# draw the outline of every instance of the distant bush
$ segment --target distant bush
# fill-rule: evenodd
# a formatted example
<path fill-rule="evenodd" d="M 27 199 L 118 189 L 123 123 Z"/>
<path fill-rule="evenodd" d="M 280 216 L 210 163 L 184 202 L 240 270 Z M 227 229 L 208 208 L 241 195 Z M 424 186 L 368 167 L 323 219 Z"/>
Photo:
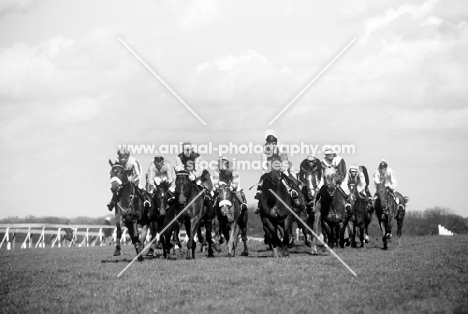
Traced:
<path fill-rule="evenodd" d="M 464 218 L 456 214 L 448 208 L 440 207 L 435 207 L 421 211 L 407 211 L 404 219 L 403 228 L 403 235 L 410 236 L 437 235 L 439 224 L 456 234 L 468 234 L 468 218 Z M 73 218 L 55 217 L 48 216 L 44 217 L 36 217 L 31 215 L 23 218 L 15 217 L 9 217 L 4 219 L 0 219 L 0 223 L 34 223 L 71 224 L 98 225 L 103 224 L 106 216 L 94 218 L 81 216 Z M 249 206 L 248 211 L 249 216 L 248 227 L 248 235 L 259 237 L 263 237 L 263 229 L 261 220 L 259 215 L 254 214 L 254 210 L 256 206 Z M 368 233 L 374 236 L 379 235 L 380 231 L 377 220 L 374 214 Z M 396 222 L 393 227 L 393 232 L 396 232 Z M 112 217 L 112 226 L 114 223 L 114 217 Z"/>

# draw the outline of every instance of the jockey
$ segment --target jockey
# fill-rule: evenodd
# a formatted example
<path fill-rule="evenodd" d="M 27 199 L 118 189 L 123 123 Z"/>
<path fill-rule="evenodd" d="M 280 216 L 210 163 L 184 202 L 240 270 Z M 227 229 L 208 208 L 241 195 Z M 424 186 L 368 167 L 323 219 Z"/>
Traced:
<path fill-rule="evenodd" d="M 283 149 L 282 145 L 278 142 L 277 137 L 277 133 L 273 130 L 267 130 L 265 133 L 265 140 L 264 149 L 262 155 L 262 169 L 263 173 L 257 186 L 257 192 L 255 198 L 259 200 L 257 209 L 253 212 L 258 214 L 260 207 L 260 198 L 262 191 L 261 191 L 263 180 L 266 174 L 270 172 L 275 165 L 272 160 L 276 159 L 276 160 L 280 159 L 280 154 Z M 299 194 L 291 186 L 291 178 L 288 176 L 289 172 L 287 174 L 280 170 L 280 174 L 285 174 L 281 176 L 283 184 L 287 187 L 292 199 L 296 200 Z M 285 167 L 281 166 L 279 170 Z"/>
<path fill-rule="evenodd" d="M 313 156 L 309 156 L 301 162 L 300 167 L 299 175 L 298 179 L 302 182 L 305 190 L 303 193 L 305 196 L 307 204 L 311 207 L 313 206 L 313 201 L 321 180 L 322 174 L 322 168 L 321 161 L 317 158 Z M 314 189 L 310 191 L 310 195 L 307 189 L 307 185 L 308 187 L 307 181 L 309 180 L 308 175 L 314 173 L 311 183 L 313 188 Z"/>
<path fill-rule="evenodd" d="M 349 168 L 346 178 L 345 177 L 345 182 L 346 180 L 348 186 L 351 184 L 356 184 L 357 189 L 358 193 L 364 195 L 368 198 L 370 198 L 371 194 L 368 187 L 369 183 L 368 176 L 366 179 L 366 174 L 367 170 L 364 166 L 360 166 L 360 167 L 354 164 Z"/>
<path fill-rule="evenodd" d="M 347 195 L 344 190 L 342 185 L 347 185 L 344 183 L 346 176 L 346 164 L 343 158 L 336 155 L 336 152 L 330 149 L 326 149 L 324 152 L 325 156 L 321 161 L 322 169 L 324 170 L 331 167 L 335 168 L 337 171 L 336 183 L 339 191 L 346 197 Z M 323 177 L 319 184 L 320 188 L 320 192 L 316 194 L 317 196 L 316 200 L 318 201 L 322 192 L 324 188 L 324 182 Z"/>
<path fill-rule="evenodd" d="M 171 163 L 160 154 L 157 154 L 154 158 L 154 160 L 149 166 L 147 173 L 147 190 L 151 195 L 155 189 L 155 184 L 158 185 L 162 181 L 167 181 L 169 184 L 169 188 L 168 193 L 170 198 L 174 196 L 173 194 L 175 190 L 175 172 L 173 167 Z"/>
<path fill-rule="evenodd" d="M 241 211 L 247 211 L 247 203 L 244 192 L 240 188 L 240 179 L 239 172 L 231 167 L 231 164 L 226 156 L 220 156 L 218 163 L 218 168 L 214 171 L 212 179 L 215 193 L 219 188 L 220 183 L 223 182 L 234 192 L 238 200 L 241 205 Z"/>
<path fill-rule="evenodd" d="M 393 170 L 389 168 L 386 160 L 382 159 L 378 167 L 375 171 L 373 177 L 374 181 L 374 185 L 377 189 L 378 184 L 383 184 L 389 191 L 391 195 L 395 198 L 396 203 L 399 204 L 399 198 L 395 196 L 395 190 L 397 186 L 397 182 L 395 174 Z M 378 198 L 378 193 L 376 193 L 376 194 Z"/>
<path fill-rule="evenodd" d="M 352 165 L 351 165 L 345 179 L 345 183 L 346 182 L 348 187 L 352 184 L 356 185 L 356 189 L 358 193 L 359 194 L 364 196 L 364 192 L 368 193 L 368 188 L 366 184 L 366 181 L 364 173 L 360 171 L 358 166 L 354 164 Z M 345 206 L 349 209 L 351 208 L 351 204 L 349 203 L 351 195 L 348 195 L 346 204 Z"/>
<path fill-rule="evenodd" d="M 210 188 L 203 182 L 201 177 L 203 173 L 203 169 L 200 165 L 202 158 L 198 153 L 194 152 L 191 142 L 185 142 L 181 145 L 183 150 L 176 158 L 176 171 L 184 170 L 189 172 L 189 179 L 193 182 L 200 187 L 205 189 L 208 193 L 205 193 L 205 201 L 211 201 L 210 194 Z"/>
<path fill-rule="evenodd" d="M 121 148 L 117 151 L 118 159 L 115 161 L 119 164 L 124 167 L 126 173 L 129 181 L 131 183 L 139 189 L 143 188 L 142 184 L 141 175 L 142 174 L 141 167 L 139 161 L 135 157 L 131 156 L 129 150 L 125 148 Z M 118 193 L 113 193 L 111 201 L 107 205 L 109 211 L 113 211 L 112 210 L 119 199 Z M 149 206 L 149 202 L 145 200 L 145 206 Z"/>

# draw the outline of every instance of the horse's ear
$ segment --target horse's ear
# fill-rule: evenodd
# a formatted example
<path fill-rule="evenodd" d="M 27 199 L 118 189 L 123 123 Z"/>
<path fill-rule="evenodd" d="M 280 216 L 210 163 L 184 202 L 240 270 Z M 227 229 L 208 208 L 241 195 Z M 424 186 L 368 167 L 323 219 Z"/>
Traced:
<path fill-rule="evenodd" d="M 409 197 L 405 196 L 403 197 L 405 201 L 405 205 L 409 200 Z"/>
<path fill-rule="evenodd" d="M 113 163 L 110 158 L 108 161 L 111 167 L 115 165 Z"/>

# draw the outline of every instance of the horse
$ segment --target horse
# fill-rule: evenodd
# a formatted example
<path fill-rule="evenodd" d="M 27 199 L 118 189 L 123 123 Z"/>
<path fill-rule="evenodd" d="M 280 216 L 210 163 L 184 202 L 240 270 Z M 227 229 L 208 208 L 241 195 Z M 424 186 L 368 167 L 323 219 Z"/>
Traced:
<path fill-rule="evenodd" d="M 228 257 L 235 257 L 239 233 L 241 233 L 244 249 L 240 256 L 248 256 L 247 237 L 247 229 L 248 215 L 247 211 L 242 211 L 240 204 L 237 198 L 228 186 L 224 182 L 220 182 L 219 190 L 215 208 L 217 213 L 219 223 L 219 227 L 227 242 L 228 250 Z"/>
<path fill-rule="evenodd" d="M 397 236 L 401 238 L 401 233 L 406 205 L 410 198 L 402 196 L 399 192 L 394 192 L 394 197 L 392 194 L 383 184 L 378 184 L 377 187 L 374 209 L 379 222 L 379 226 L 382 232 L 383 249 L 387 251 L 388 247 L 387 241 L 392 237 L 391 232 L 393 221 L 395 218 L 397 222 Z M 396 199 L 398 199 L 398 204 L 396 200 Z"/>
<path fill-rule="evenodd" d="M 367 228 L 370 221 L 368 218 L 368 205 L 367 196 L 358 193 L 356 184 L 348 184 L 350 195 L 351 213 L 346 219 L 347 225 L 350 230 L 349 236 L 351 240 L 351 247 L 355 248 L 357 246 L 355 238 L 356 234 L 356 229 L 359 228 L 359 237 L 361 245 L 360 248 L 364 247 L 364 237 L 367 231 Z"/>
<path fill-rule="evenodd" d="M 344 229 L 345 211 L 345 195 L 338 186 L 336 181 L 337 173 L 336 169 L 332 167 L 325 169 L 324 176 L 324 184 L 320 191 L 320 211 L 322 228 L 327 238 L 328 244 L 331 248 L 335 247 L 336 242 L 339 242 L 340 247 L 344 248 L 344 235 L 345 227 Z"/>
<path fill-rule="evenodd" d="M 122 219 L 128 230 L 129 235 L 135 248 L 137 254 L 139 254 L 143 248 L 143 244 L 139 237 L 137 224 L 146 225 L 145 219 L 149 216 L 145 215 L 144 199 L 141 193 L 136 186 L 129 181 L 127 175 L 123 166 L 117 163 L 112 163 L 111 159 L 108 163 L 112 166 L 110 172 L 112 185 L 111 190 L 119 195 L 119 200 L 116 205 L 116 214 L 117 234 L 116 251 L 113 256 L 120 255 L 120 247 L 121 229 L 118 222 Z M 143 257 L 139 256 L 138 260 L 142 261 Z"/>
<path fill-rule="evenodd" d="M 270 190 L 274 191 L 279 197 L 282 200 L 291 208 L 292 200 L 287 187 L 282 183 L 280 172 L 272 167 L 271 171 L 264 175 L 262 187 L 261 189 L 262 193 L 260 199 L 260 209 L 259 213 L 262 220 L 266 240 L 268 240 L 272 247 L 274 257 L 278 257 L 278 247 L 282 247 L 284 249 L 283 256 L 289 256 L 289 251 L 288 246 L 290 242 L 290 235 L 289 231 L 292 224 L 292 215 L 282 202 L 280 202 L 274 194 Z M 281 241 L 278 236 L 278 229 L 283 228 L 283 240 Z M 272 160 L 272 165 L 278 161 Z"/>
<path fill-rule="evenodd" d="M 164 180 L 156 182 L 155 187 L 154 193 L 151 198 L 151 207 L 148 214 L 150 222 L 151 234 L 151 242 L 155 238 L 157 234 L 161 231 L 166 224 L 166 215 L 170 208 L 172 203 L 173 203 L 169 196 L 168 190 L 169 192 L 170 183 Z M 147 256 L 154 256 L 154 249 L 153 247 L 149 249 Z M 146 228 L 144 228 L 142 233 L 146 236 Z M 164 241 L 163 237 L 162 236 L 160 240 L 162 244 Z M 177 228 L 177 236 L 179 230 Z M 164 244 L 163 246 L 163 254 L 164 252 Z"/>
<path fill-rule="evenodd" d="M 175 216 L 180 213 L 185 206 L 193 200 L 193 202 L 182 215 L 178 218 L 179 227 L 183 222 L 188 236 L 186 259 L 195 259 L 195 252 L 196 244 L 194 240 L 194 236 L 198 232 L 201 220 L 208 215 L 209 210 L 205 207 L 203 194 L 197 198 L 196 197 L 201 191 L 202 187 L 199 187 L 189 179 L 189 173 L 184 170 L 176 172 L 176 184 L 175 197 L 176 203 Z M 209 256 L 213 256 L 211 233 L 211 220 L 208 224 L 205 220 L 206 233 L 209 246 L 208 252 Z M 170 233 L 165 234 L 166 240 L 169 234 Z"/>
<path fill-rule="evenodd" d="M 315 172 L 309 172 L 304 180 L 305 182 L 302 192 L 306 200 L 310 200 L 306 204 L 306 211 L 307 215 L 306 222 L 309 227 L 318 235 L 322 235 L 321 217 L 321 213 L 319 209 L 315 206 L 314 200 L 318 192 L 318 188 L 316 182 L 320 180 Z M 311 246 L 311 253 L 316 256 L 317 252 L 317 245 L 319 245 L 319 241 L 311 232 L 307 230 L 304 234 L 305 242 L 306 246 Z M 307 240 L 310 235 L 311 241 Z"/>

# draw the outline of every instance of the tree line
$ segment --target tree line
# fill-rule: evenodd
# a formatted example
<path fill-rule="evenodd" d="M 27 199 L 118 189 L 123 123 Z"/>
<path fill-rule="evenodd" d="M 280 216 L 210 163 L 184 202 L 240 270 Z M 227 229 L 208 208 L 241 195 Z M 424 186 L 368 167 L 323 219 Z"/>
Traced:
<path fill-rule="evenodd" d="M 468 234 L 468 219 L 454 213 L 451 209 L 443 207 L 435 207 L 421 211 L 407 211 L 404 219 L 403 230 L 403 235 L 408 236 L 438 235 L 438 226 L 439 224 L 456 234 Z M 107 216 L 97 217 L 91 217 L 79 216 L 74 218 L 56 217 L 50 216 L 38 217 L 30 215 L 22 218 L 16 216 L 0 219 L 0 223 L 39 223 L 64 224 L 102 225 Z M 263 236 L 263 228 L 259 216 L 253 213 L 254 208 L 250 206 L 249 211 L 248 234 L 251 236 Z M 369 227 L 369 234 L 374 235 L 381 233 L 380 232 L 375 215 Z M 112 214 L 111 224 L 114 224 L 114 218 Z"/>

